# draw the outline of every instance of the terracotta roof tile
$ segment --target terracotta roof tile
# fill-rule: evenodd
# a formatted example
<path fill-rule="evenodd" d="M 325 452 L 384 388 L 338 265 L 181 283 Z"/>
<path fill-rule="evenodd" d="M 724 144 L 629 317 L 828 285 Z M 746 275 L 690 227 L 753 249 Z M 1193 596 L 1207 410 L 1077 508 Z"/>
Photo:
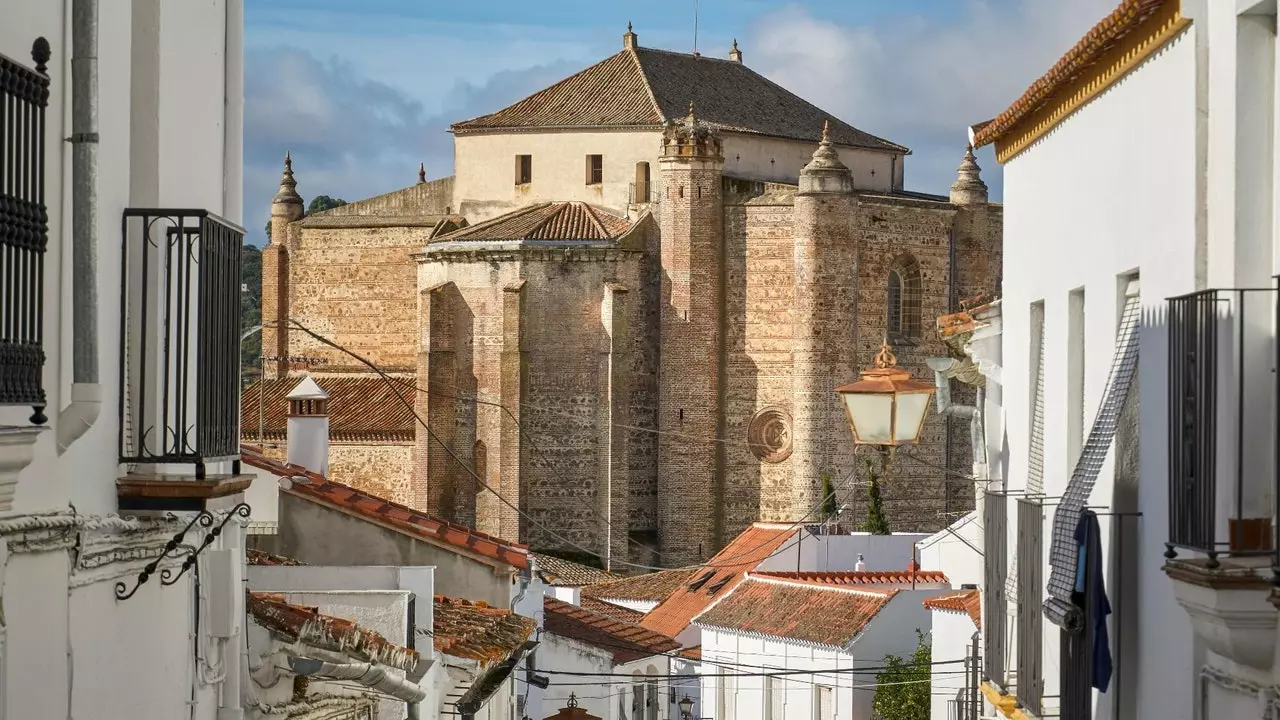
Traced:
<path fill-rule="evenodd" d="M 1051 100 L 1057 92 L 1070 83 L 1127 35 L 1173 0 L 1122 0 L 1118 7 L 1098 23 L 1044 75 L 1033 83 L 1015 102 L 994 119 L 975 127 L 974 146 L 980 147 L 996 141 L 1020 122 Z"/>
<path fill-rule="evenodd" d="M 927 608 L 934 610 L 941 610 L 968 614 L 975 626 L 981 629 L 981 603 L 980 594 L 977 589 L 967 589 L 957 593 L 932 597 L 924 600 L 923 605 Z"/>
<path fill-rule="evenodd" d="M 698 662 L 701 662 L 702 658 L 702 646 L 695 646 L 697 647 L 687 648 L 682 650 L 678 653 L 684 658 Z"/>
<path fill-rule="evenodd" d="M 453 132 L 499 129 L 563 127 L 640 127 L 657 129 L 664 121 L 686 117 L 691 101 L 698 117 L 713 126 L 727 130 L 818 143 L 825 120 L 830 120 L 830 140 L 839 145 L 908 152 L 904 147 L 852 127 L 740 63 L 710 57 L 639 47 L 622 51 L 508 107 L 491 114 L 452 125 Z"/>
<path fill-rule="evenodd" d="M 246 550 L 246 557 L 248 565 L 263 566 L 305 566 L 307 563 L 288 557 L 270 554 L 262 551 L 250 548 Z"/>
<path fill-rule="evenodd" d="M 695 571 L 688 569 L 673 569 L 648 573 L 583 587 L 581 592 L 583 597 L 603 599 L 626 600 L 642 602 L 660 602 L 691 580 Z"/>
<path fill-rule="evenodd" d="M 443 543 L 525 571 L 529 568 L 527 546 L 506 541 L 454 523 L 412 509 L 342 484 L 330 481 L 315 483 L 296 482 L 289 488 L 281 491 L 296 497 L 306 499 L 375 522 L 391 527 L 414 538 L 438 545 Z"/>
<path fill-rule="evenodd" d="M 535 560 L 538 574 L 543 582 L 553 586 L 578 587 L 620 579 L 618 575 L 604 570 L 552 556 L 539 553 L 532 553 Z"/>
<path fill-rule="evenodd" d="M 250 593 L 247 602 L 247 610 L 257 623 L 279 638 L 290 643 L 299 642 L 334 652 L 347 654 L 360 660 L 411 671 L 421 658 L 416 651 L 390 642 L 378 633 L 363 628 L 350 620 L 323 615 L 314 607 L 300 606 L 286 602 L 284 594 Z"/>
<path fill-rule="evenodd" d="M 444 654 L 475 661 L 485 668 L 498 664 L 510 657 L 531 637 L 536 627 L 535 621 L 505 609 L 493 607 L 486 603 L 436 595 L 433 604 L 433 640 L 435 649 Z"/>
<path fill-rule="evenodd" d="M 921 583 L 925 584 L 948 583 L 946 575 L 940 571 L 924 571 L 907 569 L 899 571 L 842 571 L 820 572 L 771 571 L 750 573 L 751 577 L 769 578 L 813 585 L 854 586 Z"/>
<path fill-rule="evenodd" d="M 642 623 L 646 627 L 661 633 L 675 637 L 687 627 L 694 617 L 707 608 L 714 601 L 732 592 L 746 573 L 780 548 L 785 541 L 795 535 L 797 527 L 756 523 L 742 533 L 724 548 L 701 569 L 696 571 L 693 582 L 681 586 L 646 615 Z"/>
<path fill-rule="evenodd" d="M 828 585 L 799 584 L 750 578 L 725 598 L 697 617 L 695 623 L 701 626 L 721 628 L 746 633 L 797 640 L 830 647 L 842 648 L 848 645 L 867 624 L 899 591 L 895 590 L 846 589 Z"/>
<path fill-rule="evenodd" d="M 330 439 L 337 441 L 365 441 L 406 442 L 414 440 L 417 422 L 411 410 L 416 394 L 413 378 L 396 378 L 395 388 L 379 377 L 326 377 L 316 380 L 329 395 Z M 246 387 L 241 393 L 241 438 L 254 438 L 258 436 L 260 390 L 262 395 L 264 439 L 281 440 L 286 439 L 288 403 L 285 396 L 301 381 L 299 376 L 263 380 L 261 388 L 257 382 Z M 409 403 L 409 408 L 396 398 L 397 393 Z"/>
<path fill-rule="evenodd" d="M 643 612 L 620 606 L 606 601 L 584 596 L 580 598 L 580 606 L 599 614 L 607 616 L 620 621 L 639 625 L 644 616 Z"/>
<path fill-rule="evenodd" d="M 630 221 L 581 202 L 550 202 L 527 206 L 478 224 L 432 239 L 431 243 L 462 241 L 603 241 L 618 238 L 631 228 Z"/>
<path fill-rule="evenodd" d="M 672 638 L 652 631 L 633 623 L 624 622 L 581 606 L 576 606 L 547 596 L 544 600 L 544 627 L 546 631 L 560 636 L 577 640 L 612 652 L 616 665 L 653 655 L 669 653 L 679 648 L 679 643 Z"/>

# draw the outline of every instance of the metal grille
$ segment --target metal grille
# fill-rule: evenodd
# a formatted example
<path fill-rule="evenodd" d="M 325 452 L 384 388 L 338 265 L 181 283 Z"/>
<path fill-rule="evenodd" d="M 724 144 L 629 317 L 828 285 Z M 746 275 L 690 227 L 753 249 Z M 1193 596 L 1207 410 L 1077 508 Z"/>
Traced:
<path fill-rule="evenodd" d="M 50 80 L 45 69 L 51 54 L 49 43 L 42 37 L 34 41 L 31 55 L 37 66 L 33 70 L 0 54 L 0 405 L 30 405 L 33 409 L 31 423 L 42 424 L 48 420 L 43 411 L 47 401 L 42 380 L 45 355 L 42 344 L 43 328 L 44 260 L 48 239 L 48 218 L 45 203 L 45 119 Z"/>
<path fill-rule="evenodd" d="M 1043 595 L 1042 582 L 1043 553 L 1042 548 L 1043 524 L 1043 509 L 1039 501 L 1034 499 L 1018 499 L 1017 553 L 1021 560 L 1018 571 L 1017 640 L 1017 671 L 1016 694 L 1018 703 L 1036 715 L 1040 715 L 1043 693 L 1042 646 L 1042 625 L 1041 604 Z"/>
<path fill-rule="evenodd" d="M 1059 626 L 1074 629 L 1081 621 L 1078 610 L 1071 602 L 1078 552 L 1074 535 L 1081 513 L 1087 502 L 1111 446 L 1138 360 L 1138 330 L 1140 323 L 1140 304 L 1138 295 L 1134 293 L 1127 296 L 1118 329 L 1115 354 L 1103 399 L 1074 471 L 1054 516 L 1052 541 L 1049 560 L 1051 571 L 1047 587 L 1049 598 L 1044 609 L 1046 617 Z"/>
<path fill-rule="evenodd" d="M 1031 420 L 1026 490 L 1030 494 L 1044 494 L 1044 356 L 1044 309 L 1042 303 L 1035 303 L 1031 312 L 1033 341 L 1032 354 L 1032 366 L 1034 370 L 1034 391 L 1031 409 Z"/>
<path fill-rule="evenodd" d="M 983 669 L 986 679 L 1001 686 L 1005 686 L 1007 601 L 1006 591 L 1007 557 L 1007 495 L 988 492 L 984 497 L 984 571 L 983 626 L 985 640 Z"/>
<path fill-rule="evenodd" d="M 893 261 L 887 280 L 887 331 L 889 335 L 900 339 L 920 337 L 921 329 L 921 300 L 922 290 L 920 265 L 912 255 L 904 254 Z"/>
<path fill-rule="evenodd" d="M 1094 600 L 1096 584 L 1102 581 L 1102 564 L 1097 552 L 1087 552 L 1083 591 L 1077 594 L 1078 605 L 1082 608 L 1084 621 L 1081 631 L 1076 632 L 1061 630 L 1060 655 L 1061 707 L 1060 717 L 1064 720 L 1092 720 L 1092 680 L 1094 641 L 1092 626 L 1094 616 L 1098 609 Z M 1084 516 L 1087 536 L 1086 547 L 1098 549 L 1098 525 L 1091 512 L 1086 510 Z"/>
<path fill-rule="evenodd" d="M 243 230 L 203 210 L 126 209 L 122 221 L 121 349 L 120 462 L 128 464 L 156 463 L 195 464 L 196 475 L 203 478 L 205 463 L 229 460 L 239 463 L 239 429 L 238 386 L 240 317 L 239 298 Z"/>

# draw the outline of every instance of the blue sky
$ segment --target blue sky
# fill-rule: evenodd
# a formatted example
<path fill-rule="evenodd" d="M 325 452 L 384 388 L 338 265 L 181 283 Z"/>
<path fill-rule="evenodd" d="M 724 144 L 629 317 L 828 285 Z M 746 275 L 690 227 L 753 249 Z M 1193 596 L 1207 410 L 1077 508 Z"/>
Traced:
<path fill-rule="evenodd" d="M 694 42 L 694 0 L 588 0 L 444 2 L 437 0 L 250 0 L 246 1 L 245 220 L 252 242 L 259 245 L 285 150 L 292 150 L 300 192 L 307 200 L 320 193 L 355 200 L 413 183 L 419 161 L 426 164 L 429 178 L 452 173 L 450 123 L 499 109 L 617 51 L 629 20 L 643 45 L 689 52 Z M 908 189 L 945 193 L 963 151 L 966 125 L 995 116 L 1115 4 L 1115 0 L 812 0 L 785 2 L 756 0 L 700 0 L 697 44 L 703 54 L 724 56 L 736 37 L 747 65 L 853 125 L 914 149 L 906 167 Z M 1001 188 L 999 169 L 988 148 L 978 159 L 997 199 Z"/>

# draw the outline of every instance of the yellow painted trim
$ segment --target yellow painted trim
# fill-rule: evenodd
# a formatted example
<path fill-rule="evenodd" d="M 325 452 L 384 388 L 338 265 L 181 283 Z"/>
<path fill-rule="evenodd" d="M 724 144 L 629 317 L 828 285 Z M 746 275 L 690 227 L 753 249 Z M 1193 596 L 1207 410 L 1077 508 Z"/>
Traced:
<path fill-rule="evenodd" d="M 1125 36 L 1078 77 L 1060 89 L 1048 103 L 1023 119 L 1007 131 L 995 142 L 996 158 L 1002 164 L 1006 163 L 1050 131 L 1075 111 L 1106 90 L 1165 45 L 1170 40 L 1191 24 L 1191 20 L 1182 16 L 1180 2 L 1169 2 L 1159 11 Z"/>
<path fill-rule="evenodd" d="M 1001 714 L 1008 718 L 1014 718 L 1014 713 L 1018 712 L 1016 705 L 1016 697 L 1013 695 L 1007 695 L 1003 694 L 993 686 L 986 682 L 982 682 L 980 686 L 981 691 L 989 703 L 993 705 Z"/>

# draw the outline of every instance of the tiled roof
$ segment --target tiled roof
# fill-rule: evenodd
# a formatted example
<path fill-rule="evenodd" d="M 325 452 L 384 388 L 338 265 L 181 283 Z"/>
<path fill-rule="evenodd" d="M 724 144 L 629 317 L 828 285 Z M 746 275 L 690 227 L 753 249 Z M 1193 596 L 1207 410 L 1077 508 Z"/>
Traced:
<path fill-rule="evenodd" d="M 683 649 L 678 653 L 686 659 L 701 662 L 702 658 L 702 647 L 700 646 Z"/>
<path fill-rule="evenodd" d="M 537 570 L 541 580 L 546 583 L 554 586 L 577 587 L 615 580 L 620 577 L 616 574 L 600 569 L 552 556 L 539 553 L 531 553 L 536 562 Z"/>
<path fill-rule="evenodd" d="M 466 227 L 433 239 L 431 243 L 461 241 L 522 241 L 531 240 L 554 241 L 575 241 L 612 240 L 624 234 L 631 226 L 630 222 L 582 202 L 549 202 L 530 205 L 475 225 Z"/>
<path fill-rule="evenodd" d="M 643 612 L 624 607 L 602 600 L 584 596 L 580 598 L 580 606 L 596 613 L 610 617 L 620 621 L 639 625 L 644 616 Z"/>
<path fill-rule="evenodd" d="M 627 600 L 642 602 L 660 602 L 691 580 L 695 570 L 685 569 L 673 569 L 654 572 L 591 585 L 581 588 L 582 596 L 603 599 Z"/>
<path fill-rule="evenodd" d="M 893 590 L 848 589 L 828 586 L 771 581 L 750 578 L 730 594 L 694 620 L 700 626 L 721 628 L 746 633 L 796 640 L 831 647 L 842 648 L 848 645 L 866 625 L 899 591 Z"/>
<path fill-rule="evenodd" d="M 286 478 L 300 479 L 307 482 L 320 483 L 327 481 L 325 476 L 298 465 L 293 465 L 267 456 L 260 447 L 245 444 L 241 444 L 240 450 L 242 463 L 267 471 L 279 477 Z"/>
<path fill-rule="evenodd" d="M 898 571 L 840 571 L 818 572 L 773 571 L 749 573 L 752 577 L 771 578 L 806 584 L 840 586 L 860 586 L 884 584 L 903 584 L 920 583 L 929 584 L 950 582 L 942 571 L 926 571 L 906 569 Z"/>
<path fill-rule="evenodd" d="M 906 148 L 852 127 L 740 63 L 710 57 L 639 47 L 622 51 L 508 107 L 491 114 L 454 124 L 452 131 L 561 127 L 633 127 L 656 128 L 666 121 L 686 117 L 691 101 L 699 118 L 714 126 L 726 130 L 818 143 L 825 120 L 830 120 L 830 140 L 839 145 L 907 152 Z"/>
<path fill-rule="evenodd" d="M 652 655 L 668 653 L 679 648 L 679 643 L 672 638 L 652 631 L 633 623 L 624 622 L 584 607 L 573 605 L 547 596 L 544 600 L 544 629 L 553 634 L 583 642 L 612 652 L 616 665 Z"/>
<path fill-rule="evenodd" d="M 282 594 L 250 593 L 247 602 L 247 610 L 257 623 L 282 640 L 291 643 L 299 642 L 334 652 L 342 653 L 364 661 L 411 671 L 419 662 L 419 654 L 414 650 L 392 643 L 378 633 L 363 628 L 350 620 L 322 615 L 317 608 L 296 605 L 286 602 Z"/>
<path fill-rule="evenodd" d="M 467 527 L 412 509 L 340 483 L 326 481 L 318 483 L 295 483 L 284 492 L 396 530 L 416 539 L 437 545 L 446 545 L 524 570 L 529 568 L 527 546 L 502 540 Z"/>
<path fill-rule="evenodd" d="M 437 595 L 433 604 L 433 640 L 435 649 L 441 653 L 478 662 L 483 667 L 491 667 L 509 658 L 531 637 L 536 627 L 535 620 L 484 603 Z"/>
<path fill-rule="evenodd" d="M 248 565 L 263 566 L 304 566 L 308 564 L 292 558 L 270 554 L 262 551 L 250 548 L 245 550 Z"/>
<path fill-rule="evenodd" d="M 976 127 L 973 145 L 980 147 L 996 141 L 1020 122 L 1051 100 L 1057 92 L 1070 83 L 1127 35 L 1173 0 L 1122 0 L 1118 7 L 1098 23 L 1044 75 L 1033 83 L 1015 102 L 993 120 Z"/>
<path fill-rule="evenodd" d="M 980 594 L 977 589 L 967 589 L 957 593 L 932 597 L 924 600 L 923 605 L 930 609 L 966 613 L 977 627 L 981 630 L 981 603 Z"/>
<path fill-rule="evenodd" d="M 780 548 L 784 542 L 797 532 L 796 526 L 756 523 L 734 539 L 702 568 L 696 571 L 692 581 L 679 587 L 668 597 L 646 615 L 642 623 L 646 627 L 674 637 L 684 630 L 694 618 L 714 601 L 729 594 L 742 580 L 745 572 L 749 571 Z"/>
<path fill-rule="evenodd" d="M 380 377 L 322 377 L 317 381 L 329 396 L 330 439 L 337 441 L 381 441 L 406 442 L 414 439 L 417 422 L 410 409 L 415 399 L 414 378 L 396 378 L 395 388 Z M 301 377 L 292 376 L 263 381 L 261 388 L 257 382 L 246 387 L 241 393 L 241 431 L 243 439 L 258 437 L 260 394 L 265 411 L 262 418 L 264 439 L 281 440 L 286 438 L 288 404 L 285 396 L 300 382 Z M 409 407 L 396 398 L 397 393 L 409 403 Z"/>

